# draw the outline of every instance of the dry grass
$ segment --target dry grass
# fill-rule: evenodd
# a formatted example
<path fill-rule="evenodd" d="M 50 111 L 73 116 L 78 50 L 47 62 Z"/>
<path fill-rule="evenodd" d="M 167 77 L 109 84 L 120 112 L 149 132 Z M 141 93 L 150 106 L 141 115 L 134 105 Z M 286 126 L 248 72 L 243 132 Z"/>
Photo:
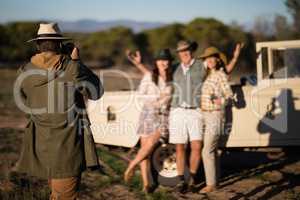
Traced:
<path fill-rule="evenodd" d="M 157 191 L 151 195 L 145 195 L 140 191 L 141 187 L 141 180 L 138 172 L 130 185 L 125 185 L 122 179 L 122 174 L 127 164 L 120 156 L 126 156 L 124 152 L 118 151 L 119 156 L 113 155 L 108 149 L 100 147 L 98 153 L 107 174 L 103 175 L 96 171 L 93 172 L 89 171 L 84 173 L 82 178 L 80 198 L 85 200 L 100 199 L 163 199 L 229 199 L 233 200 L 244 199 L 300 199 L 300 165 L 299 150 L 293 150 L 294 153 L 284 156 L 277 160 L 268 160 L 265 153 L 251 152 L 229 152 L 225 154 L 222 159 L 222 169 L 223 173 L 219 190 L 206 196 L 190 193 L 183 195 L 173 192 L 171 188 L 167 188 L 159 187 Z M 47 186 L 47 181 L 34 178 L 12 172 L 13 167 L 19 156 L 23 131 L 22 129 L 16 129 L 17 125 L 21 123 L 25 116 L 16 108 L 13 99 L 12 91 L 14 80 L 16 77 L 16 70 L 0 69 L 0 80 L 1 84 L 0 91 L 0 124 L 7 123 L 11 128 L 0 128 L 0 200 L 7 200 L 48 199 L 50 191 Z M 128 85 L 125 80 L 115 76 L 106 76 L 103 81 L 106 90 L 113 90 L 128 89 Z M 134 74 L 130 74 L 134 79 L 134 85 L 137 86 L 139 77 Z M 6 122 L 15 122 L 10 124 Z"/>

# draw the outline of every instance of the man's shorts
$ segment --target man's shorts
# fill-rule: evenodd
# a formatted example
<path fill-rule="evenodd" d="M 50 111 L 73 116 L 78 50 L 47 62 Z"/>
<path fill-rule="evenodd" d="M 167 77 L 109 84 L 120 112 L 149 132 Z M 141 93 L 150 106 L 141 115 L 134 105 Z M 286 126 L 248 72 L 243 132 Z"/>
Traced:
<path fill-rule="evenodd" d="M 202 140 L 203 126 L 203 121 L 201 111 L 200 109 L 194 109 L 176 108 L 172 108 L 170 112 L 169 121 L 169 143 L 174 144 L 185 144 L 189 141 Z"/>

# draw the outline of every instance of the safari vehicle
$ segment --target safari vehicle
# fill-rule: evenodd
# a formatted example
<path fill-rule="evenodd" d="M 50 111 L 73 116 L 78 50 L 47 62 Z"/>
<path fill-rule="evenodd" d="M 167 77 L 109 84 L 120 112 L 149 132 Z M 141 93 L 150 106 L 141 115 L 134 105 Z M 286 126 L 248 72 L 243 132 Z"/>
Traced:
<path fill-rule="evenodd" d="M 226 108 L 226 115 L 220 147 L 225 148 L 238 147 L 242 148 L 247 147 L 267 147 L 290 146 L 300 146 L 300 125 L 299 121 L 300 117 L 300 40 L 296 41 L 261 42 L 256 44 L 257 58 L 257 74 L 248 76 L 241 78 L 241 82 L 232 86 L 235 96 L 234 103 Z M 106 92 L 101 100 L 97 101 L 89 101 L 88 106 L 88 112 L 90 119 L 92 132 L 96 143 L 132 148 L 138 144 L 139 138 L 136 134 L 136 130 L 139 114 L 141 110 L 142 104 L 135 91 L 120 91 L 118 92 Z M 151 156 L 151 163 L 154 170 L 158 176 L 158 180 L 161 184 L 168 185 L 172 185 L 176 184 L 176 164 L 175 149 L 173 145 L 169 144 L 165 145 L 157 145 Z"/>

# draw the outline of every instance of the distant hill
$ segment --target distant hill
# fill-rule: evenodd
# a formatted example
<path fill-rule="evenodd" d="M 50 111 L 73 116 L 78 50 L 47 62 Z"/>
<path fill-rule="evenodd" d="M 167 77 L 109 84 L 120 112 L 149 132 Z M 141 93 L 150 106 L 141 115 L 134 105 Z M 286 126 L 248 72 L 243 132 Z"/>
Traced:
<path fill-rule="evenodd" d="M 131 20 L 111 20 L 107 21 L 87 20 L 80 20 L 76 21 L 59 21 L 59 24 L 63 32 L 92 32 L 104 30 L 114 27 L 118 26 L 122 26 L 130 28 L 135 32 L 139 32 L 147 29 L 151 29 L 159 27 L 166 25 L 166 24 L 158 22 L 142 22 Z"/>

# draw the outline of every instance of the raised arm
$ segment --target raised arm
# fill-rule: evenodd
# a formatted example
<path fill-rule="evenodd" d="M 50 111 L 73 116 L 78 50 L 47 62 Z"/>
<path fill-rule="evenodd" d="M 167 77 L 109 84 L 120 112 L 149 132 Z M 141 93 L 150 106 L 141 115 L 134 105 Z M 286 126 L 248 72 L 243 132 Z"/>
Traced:
<path fill-rule="evenodd" d="M 83 96 L 88 98 L 89 99 L 96 100 L 100 98 L 104 93 L 104 89 L 102 84 L 100 80 L 96 74 L 95 74 L 86 66 L 80 61 L 79 51 L 77 47 L 75 47 L 72 52 L 71 57 L 73 61 L 72 61 L 74 73 L 74 79 L 80 92 L 81 92 Z"/>
<path fill-rule="evenodd" d="M 137 52 L 133 53 L 129 50 L 126 50 L 126 54 L 129 61 L 145 75 L 145 74 L 150 73 L 150 71 L 142 62 L 142 58 L 140 52 L 141 51 L 135 51 Z"/>
<path fill-rule="evenodd" d="M 228 65 L 226 65 L 226 71 L 228 74 L 231 73 L 234 68 L 236 64 L 242 48 L 244 47 L 244 44 L 242 43 L 238 43 L 235 48 L 234 52 L 233 57 L 230 61 Z"/>

